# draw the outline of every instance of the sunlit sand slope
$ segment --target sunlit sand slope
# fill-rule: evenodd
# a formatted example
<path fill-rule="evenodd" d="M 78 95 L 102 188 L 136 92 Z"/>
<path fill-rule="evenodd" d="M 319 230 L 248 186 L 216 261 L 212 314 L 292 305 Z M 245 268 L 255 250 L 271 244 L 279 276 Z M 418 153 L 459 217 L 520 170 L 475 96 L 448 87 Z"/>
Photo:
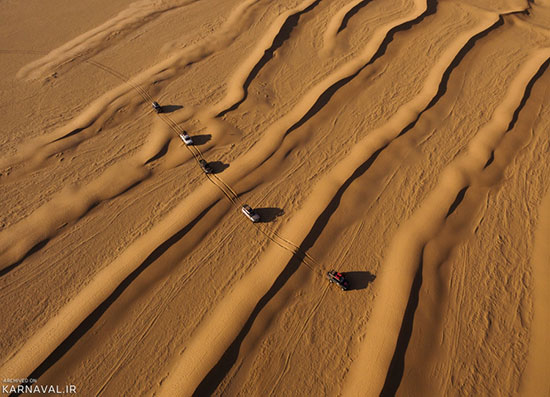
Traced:
<path fill-rule="evenodd" d="M 550 328 L 548 315 L 550 216 L 550 5 L 549 1 L 368 0 L 250 0 L 240 1 L 148 0 L 115 2 L 54 0 L 47 6 L 38 1 L 0 4 L 6 22 L 0 25 L 0 102 L 3 132 L 0 144 L 0 378 L 37 378 L 37 385 L 76 385 L 79 394 L 88 395 L 404 396 L 550 396 Z M 328 283 L 326 272 L 333 269 L 345 272 L 351 287 L 345 292 Z M 262 218 L 253 224 L 240 211 L 247 202 Z M 180 136 L 185 130 L 195 143 L 186 147 Z M 205 175 L 198 162 L 207 161 L 214 172 Z M 155 100 L 164 107 L 158 115 L 150 106 Z"/>

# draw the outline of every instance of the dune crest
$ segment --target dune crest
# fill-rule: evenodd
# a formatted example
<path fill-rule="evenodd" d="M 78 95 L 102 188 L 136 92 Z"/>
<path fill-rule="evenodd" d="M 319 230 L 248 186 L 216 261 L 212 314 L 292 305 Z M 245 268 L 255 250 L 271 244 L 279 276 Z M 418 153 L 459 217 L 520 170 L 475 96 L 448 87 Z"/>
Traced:
<path fill-rule="evenodd" d="M 0 140 L 0 318 L 0 377 L 3 387 L 18 386 L 20 378 L 36 379 L 36 386 L 75 385 L 79 394 L 100 396 L 279 395 L 543 395 L 548 387 L 546 277 L 548 227 L 550 83 L 550 8 L 545 0 L 398 0 L 279 0 L 144 0 L 67 2 L 54 0 L 48 5 L 0 1 L 0 64 L 5 72 L 0 78 L 3 135 Z M 331 278 L 330 270 L 342 272 L 348 283 Z"/>

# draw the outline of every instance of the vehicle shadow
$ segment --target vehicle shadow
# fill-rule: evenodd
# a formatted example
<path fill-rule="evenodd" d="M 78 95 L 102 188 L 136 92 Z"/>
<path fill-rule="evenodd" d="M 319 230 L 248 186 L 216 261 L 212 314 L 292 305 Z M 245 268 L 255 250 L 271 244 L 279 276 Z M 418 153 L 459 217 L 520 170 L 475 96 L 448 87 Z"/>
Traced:
<path fill-rule="evenodd" d="M 202 145 L 206 143 L 211 140 L 212 136 L 211 134 L 203 134 L 201 135 L 196 135 L 192 136 L 193 144 L 193 145 L 197 146 Z"/>
<path fill-rule="evenodd" d="M 162 108 L 162 113 L 170 113 L 180 109 L 184 107 L 180 105 L 163 105 Z"/>
<path fill-rule="evenodd" d="M 348 281 L 350 286 L 349 290 L 361 290 L 366 288 L 369 284 L 375 280 L 376 276 L 368 271 L 354 271 L 350 272 L 345 272 L 345 277 Z"/>
<path fill-rule="evenodd" d="M 212 168 L 213 172 L 213 174 L 217 174 L 222 172 L 227 168 L 229 167 L 229 164 L 224 163 L 220 161 L 213 161 L 208 163 L 211 168 Z"/>
<path fill-rule="evenodd" d="M 254 210 L 260 217 L 260 223 L 265 223 L 274 221 L 276 218 L 281 216 L 284 214 L 284 210 L 280 208 L 274 207 L 265 207 L 263 208 L 255 208 Z"/>

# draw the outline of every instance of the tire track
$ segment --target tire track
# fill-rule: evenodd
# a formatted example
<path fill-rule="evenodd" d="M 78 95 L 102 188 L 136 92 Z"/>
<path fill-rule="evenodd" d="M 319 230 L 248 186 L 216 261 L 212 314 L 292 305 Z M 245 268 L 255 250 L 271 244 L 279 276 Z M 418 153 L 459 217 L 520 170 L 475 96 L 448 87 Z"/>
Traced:
<path fill-rule="evenodd" d="M 126 9 L 122 11 L 116 16 L 97 27 L 69 41 L 63 45 L 51 51 L 46 55 L 21 68 L 17 74 L 17 78 L 30 79 L 35 79 L 52 73 L 55 68 L 71 63 L 80 58 L 90 58 L 103 50 L 108 44 L 111 38 L 116 36 L 121 37 L 127 34 L 133 29 L 150 21 L 169 11 L 188 5 L 198 0 L 160 2 L 140 1 L 133 3 Z"/>
<path fill-rule="evenodd" d="M 321 102 L 328 100 L 335 90 L 355 76 L 368 62 L 373 62 L 374 58 L 382 55 L 380 49 L 385 48 L 392 39 L 393 33 L 401 28 L 406 28 L 415 23 L 420 21 L 426 13 L 433 12 L 433 5 L 428 6 L 421 0 L 415 0 L 416 9 L 406 17 L 380 27 L 359 56 L 344 65 L 310 90 L 293 110 L 269 127 L 264 134 L 267 137 L 254 146 L 254 152 L 251 150 L 235 162 L 235 166 L 243 164 L 237 168 L 245 172 L 236 173 L 231 170 L 227 171 L 229 182 L 225 184 L 229 186 L 235 181 L 243 178 L 249 170 L 261 165 L 269 159 L 277 149 L 285 136 L 305 122 L 323 106 Z M 301 3 L 301 8 L 311 3 Z M 211 110 L 210 116 L 217 112 Z M 243 166 L 252 163 L 255 167 L 249 165 Z"/>
<path fill-rule="evenodd" d="M 115 193 L 104 197 L 96 188 L 93 193 L 84 189 L 79 192 L 73 192 L 73 198 L 55 199 L 41 208 L 16 226 L 15 229 L 11 227 L 9 235 L 6 230 L 0 235 L 0 270 L 4 269 L 18 261 L 34 247 L 41 242 L 51 238 L 62 225 L 82 216 L 93 206 L 106 199 L 114 197 L 136 183 L 144 179 L 148 173 L 146 168 L 141 167 L 142 174 L 138 179 L 134 178 L 129 179 L 130 186 L 124 186 Z M 144 100 L 152 102 L 153 98 L 137 83 L 133 82 L 115 70 L 92 60 L 85 61 L 115 76 L 140 94 Z M 207 175 L 208 179 L 220 189 L 223 193 L 234 205 L 238 205 L 238 197 L 235 191 L 216 175 Z M 165 114 L 160 114 L 160 118 L 167 124 L 179 139 L 179 133 L 184 131 Z M 58 201 L 65 203 L 76 203 L 72 205 L 80 208 L 63 213 L 55 210 Z M 91 126 L 96 121 L 92 121 L 83 128 L 78 128 L 53 140 L 52 143 L 74 135 Z M 186 146 L 197 161 L 204 158 L 199 148 Z M 68 147 L 56 145 L 54 152 L 67 149 Z M 120 178 L 112 171 L 106 179 Z M 58 218 L 50 219 L 54 214 L 58 214 Z M 42 157 L 47 157 L 54 153 L 48 153 Z M 34 229 L 33 225 L 40 225 Z M 6 237 L 2 241 L 2 234 Z M 33 231 L 27 234 L 28 229 Z M 249 5 L 253 3 L 249 1 Z"/>
<path fill-rule="evenodd" d="M 310 310 L 302 323 L 302 327 L 296 332 L 287 340 L 291 341 L 295 341 L 294 346 L 296 346 L 300 340 L 310 321 L 313 316 L 317 311 L 319 307 L 322 303 L 328 291 L 329 285 L 327 284 L 322 290 L 321 295 L 316 304 Z M 288 371 L 290 366 L 290 361 L 293 355 L 292 353 L 293 349 L 289 352 L 290 341 L 284 350 L 288 352 L 286 356 L 282 371 L 279 374 L 275 381 L 273 386 L 270 391 L 267 395 L 273 396 L 281 381 Z"/>
<path fill-rule="evenodd" d="M 86 130 L 90 130 L 88 136 L 100 129 L 103 125 L 116 111 L 130 102 L 132 95 L 131 91 L 135 89 L 150 100 L 150 96 L 141 87 L 164 81 L 176 75 L 180 69 L 204 59 L 216 52 L 229 46 L 249 24 L 251 13 L 255 6 L 261 0 L 246 0 L 237 6 L 231 13 L 226 21 L 218 31 L 200 43 L 174 53 L 169 58 L 128 79 L 112 69 L 93 61 L 87 61 L 93 65 L 99 67 L 123 80 L 124 84 L 114 88 L 95 100 L 91 104 L 69 123 L 49 133 L 43 135 L 19 147 L 17 153 L 11 157 L 0 160 L 0 169 L 11 167 L 34 158 L 36 163 L 40 164 L 43 159 L 53 154 L 47 146 L 65 137 L 72 137 L 73 141 L 62 145 L 57 142 L 56 150 L 64 150 L 83 140 L 76 137 Z"/>
<path fill-rule="evenodd" d="M 401 130 L 417 118 L 422 109 L 434 101 L 439 91 L 439 85 L 448 69 L 453 67 L 453 61 L 457 55 L 473 37 L 495 26 L 499 20 L 499 15 L 491 15 L 479 26 L 463 34 L 451 45 L 437 65 L 433 69 L 421 93 L 402 109 L 398 111 L 398 115 L 391 120 L 386 127 L 373 132 L 357 145 L 345 161 L 341 163 L 319 184 L 311 195 L 312 199 L 305 204 L 303 209 L 284 228 L 292 241 L 303 241 L 308 232 L 317 228 L 312 225 L 311 214 L 322 214 L 345 190 L 353 180 L 363 173 L 377 156 L 376 152 L 389 142 L 382 138 L 389 131 L 393 131 L 393 137 L 398 136 Z M 198 365 L 204 368 L 202 373 L 207 374 L 211 368 L 206 368 L 207 365 L 213 365 L 234 339 L 254 308 L 249 302 L 258 302 L 272 284 L 269 280 L 269 271 L 274 277 L 282 272 L 288 259 L 279 255 L 277 265 L 271 261 L 268 266 L 261 261 L 249 275 L 250 279 L 243 280 L 243 284 L 248 284 L 262 278 L 265 290 L 258 288 L 246 298 L 242 297 L 251 291 L 240 291 L 238 287 L 222 302 L 211 316 L 209 324 L 195 336 L 177 364 L 175 370 L 163 385 L 163 393 L 169 394 L 174 391 L 182 389 L 191 394 L 200 380 L 205 376 L 199 376 Z M 227 327 L 227 334 L 221 335 L 214 332 L 223 324 Z M 232 323 L 230 327 L 228 313 L 231 313 Z M 210 346 L 210 351 L 204 351 L 204 346 Z M 200 365 L 197 361 L 197 357 L 202 357 Z M 402 127 L 394 129 L 396 123 Z M 191 373 L 188 368 L 196 368 Z M 278 257 L 274 252 L 272 257 Z M 414 115 L 414 108 L 418 113 Z M 219 346 L 216 350 L 213 346 Z M 372 145 L 378 143 L 377 147 Z"/>
<path fill-rule="evenodd" d="M 385 25 L 379 28 L 360 56 L 346 64 L 313 88 L 300 102 L 296 108 L 270 127 L 265 133 L 273 140 L 282 138 L 303 123 L 318 110 L 314 108 L 322 98 L 328 94 L 340 82 L 345 83 L 354 76 L 368 63 L 373 61 L 373 57 L 380 54 L 380 49 L 387 45 L 391 35 L 401 27 L 405 27 L 422 19 L 425 14 L 433 11 L 433 5 L 429 6 L 420 0 L 415 0 L 416 10 L 406 17 Z M 302 2 L 299 8 L 291 11 L 289 15 L 285 14 L 279 23 L 294 14 L 298 15 L 316 4 L 311 1 Z M 281 241 L 294 247 L 295 253 L 299 253 L 299 247 L 287 239 L 273 232 L 274 237 L 268 236 L 271 240 L 285 248 Z M 276 151 L 276 146 L 269 145 L 270 153 L 260 163 L 264 162 Z M 224 193 L 231 201 L 238 202 L 238 195 L 232 190 L 233 200 L 228 194 Z M 303 259 L 307 258 L 315 264 L 315 260 L 306 253 L 302 252 Z M 277 33 L 274 27 L 265 41 L 269 43 L 271 35 Z M 235 162 L 235 165 L 244 161 L 247 155 Z M 217 111 L 213 111 L 210 115 L 211 118 Z M 249 59 L 258 58 L 256 54 Z M 231 184 L 222 183 L 227 187 Z M 280 27 L 284 26 L 284 21 Z M 243 80 L 242 75 L 239 80 Z M 308 266 L 313 270 L 313 266 Z"/>
<path fill-rule="evenodd" d="M 53 351 L 93 310 L 101 304 L 131 272 L 135 270 L 142 261 L 169 236 L 173 235 L 190 223 L 219 199 L 218 192 L 207 185 L 202 185 L 191 194 L 188 199 L 179 205 L 164 219 L 152 228 L 150 232 L 138 239 L 112 263 L 96 275 L 87 286 L 38 332 L 29 339 L 19 351 L 15 353 L 2 367 L 3 373 L 29 373 Z M 377 54 L 379 49 L 388 43 L 388 34 L 402 25 L 409 25 L 428 11 L 428 5 L 420 0 L 415 0 L 415 11 L 405 17 L 379 28 L 360 56 L 346 64 L 311 90 L 296 108 L 269 129 L 269 139 L 256 146 L 256 151 L 240 158 L 235 164 L 243 163 L 247 166 L 234 168 L 241 172 L 227 173 L 231 178 L 229 184 L 270 157 L 286 134 L 309 118 L 310 111 L 327 90 L 334 89 L 335 84 L 354 76 Z M 281 273 L 275 269 L 264 276 L 264 283 L 257 283 L 256 288 L 260 291 L 268 291 L 271 277 Z M 216 361 L 215 355 L 209 369 L 209 360 L 203 360 L 200 368 L 196 367 L 195 374 L 202 372 L 206 373 Z M 225 339 L 231 342 L 233 333 L 240 328 L 237 322 L 232 332 L 228 332 Z M 281 258 L 283 268 L 291 257 L 287 251 Z M 245 311 L 253 309 L 243 304 L 241 308 Z M 199 375 L 196 384 L 203 378 Z"/>
<path fill-rule="evenodd" d="M 272 396 L 277 389 L 283 377 L 285 376 L 289 369 L 291 359 L 296 348 L 310 320 L 317 311 L 318 308 L 323 301 L 330 286 L 330 284 L 326 284 L 321 293 L 321 295 L 317 302 L 310 311 L 303 322 L 302 326 L 298 333 L 294 333 L 287 339 L 288 341 L 294 341 L 292 349 L 289 349 L 290 342 L 287 345 L 283 350 L 288 352 L 283 366 L 283 370 L 280 372 L 275 381 L 273 386 L 267 395 Z M 334 262 L 334 268 L 339 268 L 338 265 L 342 263 L 349 253 L 355 241 L 362 231 L 364 226 L 364 221 L 361 221 L 352 234 L 353 236 L 349 243 L 336 258 Z"/>
<path fill-rule="evenodd" d="M 219 359 L 223 353 L 235 338 L 254 309 L 249 302 L 259 302 L 269 289 L 277 275 L 281 274 L 291 257 L 287 253 L 283 255 L 273 252 L 273 256 L 278 259 L 276 264 L 272 263 L 266 264 L 261 262 L 247 275 L 254 284 L 254 289 L 244 291 L 238 286 L 215 310 L 209 320 L 209 324 L 200 330 L 176 364 L 174 370 L 163 384 L 161 392 L 169 395 L 177 391 L 184 390 L 183 394 L 192 394 L 197 386 Z M 411 23 L 429 10 L 427 3 L 423 5 L 417 2 L 417 9 L 406 18 L 400 19 L 394 24 L 387 25 L 380 29 L 363 53 L 364 58 L 368 55 L 374 56 L 378 50 L 374 48 L 373 43 L 383 45 L 386 34 L 397 26 Z M 288 230 L 290 235 L 296 236 L 296 231 L 300 229 L 300 237 L 287 239 L 293 241 L 301 241 L 311 228 L 311 220 L 303 211 L 288 224 L 295 226 L 296 230 Z M 342 75 L 342 68 L 314 88 L 301 103 L 315 103 L 319 95 L 312 94 L 331 87 L 334 80 L 338 81 Z M 310 210 L 314 213 L 323 213 L 324 207 L 319 202 L 331 202 L 332 198 L 340 194 L 315 193 L 311 196 L 316 197 L 316 202 L 310 203 Z M 282 133 L 288 133 L 290 128 L 303 117 L 295 110 L 285 117 L 280 123 L 287 127 Z M 334 184 L 332 178 L 328 178 L 328 185 L 342 186 L 338 192 L 343 192 L 350 182 Z M 360 69 L 362 62 L 350 61 L 343 69 L 349 73 L 351 65 L 356 66 Z M 222 323 L 226 325 L 228 331 L 222 336 L 216 331 Z M 246 155 L 236 161 L 235 164 L 247 157 Z M 210 346 L 209 351 L 204 351 L 204 346 Z M 365 170 L 361 170 L 355 174 L 356 176 Z M 271 246 L 268 250 L 277 250 Z M 299 110 L 309 109 L 305 106 Z M 202 357 L 198 363 L 197 357 Z M 276 124 L 277 130 L 281 127 Z M 325 199 L 318 200 L 319 196 Z M 269 134 L 272 139 L 274 134 Z M 247 300 L 243 297 L 248 295 Z M 276 128 L 272 126 L 269 130 Z"/>
<path fill-rule="evenodd" d="M 523 65 L 512 82 L 504 99 L 496 109 L 490 122 L 480 129 L 468 146 L 468 150 L 450 163 L 442 172 L 439 183 L 417 211 L 398 230 L 390 245 L 386 258 L 377 278 L 378 295 L 369 322 L 377 326 L 368 328 L 364 343 L 356 361 L 350 370 L 344 395 L 379 395 L 392 358 L 412 283 L 421 259 L 423 248 L 430 239 L 438 233 L 457 197 L 485 167 L 491 157 L 491 153 L 499 144 L 504 135 L 513 125 L 529 93 L 530 88 L 548 66 L 550 55 L 550 48 L 535 51 Z"/>
<path fill-rule="evenodd" d="M 220 361 L 201 383 L 195 392 L 196 395 L 228 395 L 237 394 L 236 388 L 229 385 L 235 382 L 239 384 L 246 373 L 250 373 L 252 365 L 260 347 L 260 342 L 264 337 L 270 326 L 287 306 L 289 300 L 300 289 L 304 287 L 302 282 L 296 283 L 296 279 L 303 279 L 298 270 L 292 276 L 277 295 L 267 304 L 265 309 L 261 312 L 240 344 L 235 343 L 230 347 L 231 357 Z M 341 251 L 332 262 L 335 268 L 339 267 L 362 231 L 364 222 L 362 222 L 350 231 L 351 238 L 347 238 L 348 234 L 343 233 L 339 235 L 347 245 L 343 247 Z M 262 384 L 272 385 L 274 379 L 263 377 Z M 284 336 L 285 341 L 294 341 L 294 336 Z M 323 285 L 330 286 L 326 282 L 326 274 L 323 274 Z M 299 324 L 284 328 L 299 329 Z M 304 317 L 300 314 L 297 321 L 301 323 Z M 267 395 L 263 387 L 258 385 L 263 394 Z M 298 292 L 299 300 L 303 300 L 304 296 Z M 288 347 L 280 351 L 289 351 Z M 314 295 L 319 296 L 314 289 Z M 306 312 L 309 305 L 306 303 Z M 317 297 L 312 301 L 318 301 Z M 248 395 L 254 395 L 247 391 Z M 272 361 L 271 366 L 276 364 Z M 293 331 L 292 335 L 297 334 Z"/>
<path fill-rule="evenodd" d="M 482 24 L 481 28 L 477 27 L 461 35 L 443 56 L 441 60 L 433 69 L 424 86 L 424 90 L 415 98 L 398 110 L 397 114 L 390 119 L 386 125 L 375 131 L 378 134 L 391 134 L 396 137 L 402 134 L 406 129 L 411 128 L 423 112 L 432 106 L 439 98 L 445 88 L 447 78 L 450 72 L 455 66 L 469 48 L 469 44 L 472 43 L 482 35 L 499 26 L 502 21 L 500 16 L 494 16 L 489 18 L 486 24 Z M 299 254 L 299 247 L 287 239 L 281 237 L 278 233 L 273 234 L 288 244 L 297 249 Z M 305 253 L 301 254 L 309 258 L 317 265 L 316 261 Z M 379 146 L 384 147 L 389 144 L 389 140 Z M 369 156 L 365 155 L 365 159 L 375 154 L 374 150 Z M 437 94 L 434 95 L 435 87 L 437 87 Z M 449 59 L 453 60 L 448 64 Z M 420 110 L 423 105 L 424 109 Z M 457 54 L 453 54 L 458 50 Z"/>
<path fill-rule="evenodd" d="M 546 306 L 550 299 L 549 289 L 550 271 L 548 265 L 550 261 L 550 250 L 547 240 L 550 235 L 550 189 L 545 194 L 539 207 L 539 220 L 536 231 L 535 240 L 535 246 L 532 259 L 534 290 L 533 304 L 534 308 L 534 315 L 531 327 L 532 332 L 529 342 L 529 352 L 527 364 L 521 380 L 520 395 L 524 397 L 548 394 L 550 390 L 550 380 L 545 372 L 550 354 L 549 326 L 550 322 L 550 316 Z"/>

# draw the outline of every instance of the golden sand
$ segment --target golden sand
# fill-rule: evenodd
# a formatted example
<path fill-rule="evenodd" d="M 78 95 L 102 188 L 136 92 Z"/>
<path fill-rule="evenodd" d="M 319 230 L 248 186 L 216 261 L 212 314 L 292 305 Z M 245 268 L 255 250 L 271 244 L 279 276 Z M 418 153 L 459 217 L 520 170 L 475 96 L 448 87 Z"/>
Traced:
<path fill-rule="evenodd" d="M 175 0 L 105 1 L 0 1 L 0 121 L 0 379 L 3 387 L 19 385 L 9 379 L 35 378 L 37 386 L 75 385 L 78 395 L 234 396 L 550 396 L 550 136 L 550 0 L 396 0 Z M 327 270 L 344 271 L 352 287 L 345 293 L 327 282 Z M 245 202 L 258 210 L 262 222 L 252 224 L 240 211 Z M 209 161 L 215 173 L 205 176 L 197 161 Z M 186 147 L 179 136 L 185 130 L 195 142 Z M 157 115 L 150 106 L 158 101 L 165 111 Z"/>

